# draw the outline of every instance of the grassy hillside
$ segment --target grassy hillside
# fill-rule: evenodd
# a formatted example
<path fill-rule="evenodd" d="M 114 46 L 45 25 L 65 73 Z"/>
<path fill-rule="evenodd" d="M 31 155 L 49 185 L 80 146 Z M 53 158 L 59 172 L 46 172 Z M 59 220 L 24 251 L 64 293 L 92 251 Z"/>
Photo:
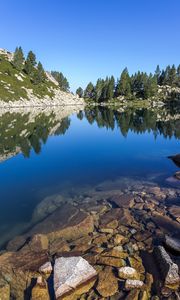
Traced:
<path fill-rule="evenodd" d="M 39 98 L 42 98 L 47 95 L 51 97 L 51 98 L 54 96 L 54 92 L 51 90 L 57 88 L 57 87 L 54 83 L 47 79 L 43 82 L 38 84 L 33 84 L 33 83 L 29 75 L 28 75 L 23 71 L 18 71 L 8 59 L 6 56 L 1 54 L 0 57 L 0 100 L 7 101 L 5 102 L 11 101 L 15 101 L 20 99 L 20 97 L 25 98 L 23 99 L 28 99 L 28 95 L 26 89 L 30 89 L 34 92 L 32 93 Z"/>

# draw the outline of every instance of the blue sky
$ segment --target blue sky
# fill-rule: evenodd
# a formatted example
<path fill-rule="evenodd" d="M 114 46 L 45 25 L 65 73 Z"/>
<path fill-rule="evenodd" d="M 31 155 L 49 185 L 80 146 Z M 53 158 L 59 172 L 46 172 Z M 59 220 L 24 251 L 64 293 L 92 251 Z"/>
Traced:
<path fill-rule="evenodd" d="M 7 48 L 12 52 L 17 45 L 21 45 L 26 53 L 31 49 L 36 53 L 37 59 L 41 61 L 46 69 L 51 70 L 61 70 L 67 77 L 73 90 L 80 85 L 84 87 L 89 81 L 95 82 L 98 77 L 104 77 L 112 74 L 117 78 L 126 65 L 131 73 L 139 69 L 146 72 L 154 71 L 157 64 L 164 68 L 167 64 L 180 64 L 180 0 L 85 0 L 10 0 L 6 1 L 0 0 L 0 48 Z"/>

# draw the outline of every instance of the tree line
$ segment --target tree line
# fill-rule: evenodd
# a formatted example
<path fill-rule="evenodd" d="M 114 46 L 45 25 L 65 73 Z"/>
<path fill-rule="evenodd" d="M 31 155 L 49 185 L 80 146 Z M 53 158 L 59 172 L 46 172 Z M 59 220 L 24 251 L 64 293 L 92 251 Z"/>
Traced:
<path fill-rule="evenodd" d="M 99 78 L 94 86 L 92 82 L 89 82 L 87 86 L 84 90 L 80 87 L 76 90 L 76 94 L 88 100 L 92 100 L 96 102 L 102 102 L 117 98 L 122 96 L 127 99 L 134 99 L 138 98 L 145 99 L 152 97 L 156 95 L 158 90 L 158 86 L 169 85 L 167 86 L 176 87 L 174 86 L 180 87 L 180 64 L 176 69 L 175 65 L 168 65 L 165 70 L 160 68 L 158 65 L 154 73 L 147 74 L 146 72 L 138 72 L 130 76 L 127 67 L 123 70 L 119 78 L 115 80 L 114 76 L 108 77 L 108 76 L 104 79 Z"/>
<path fill-rule="evenodd" d="M 29 51 L 26 58 L 25 57 L 23 52 L 22 47 L 16 47 L 13 57 L 12 63 L 15 68 L 19 71 L 21 71 L 27 74 L 30 78 L 32 83 L 34 84 L 38 84 L 45 83 L 48 79 L 45 71 L 41 62 L 37 62 L 36 59 L 36 55 L 31 51 Z M 51 71 L 51 74 L 57 81 L 61 90 L 65 91 L 69 91 L 69 84 L 67 79 L 62 73 L 62 72 L 55 71 Z"/>

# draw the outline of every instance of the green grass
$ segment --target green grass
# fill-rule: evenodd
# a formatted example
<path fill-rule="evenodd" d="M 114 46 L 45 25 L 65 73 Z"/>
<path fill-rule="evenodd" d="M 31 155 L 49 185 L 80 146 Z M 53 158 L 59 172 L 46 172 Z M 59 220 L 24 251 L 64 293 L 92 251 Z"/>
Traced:
<path fill-rule="evenodd" d="M 32 83 L 30 78 L 25 72 L 16 70 L 12 64 L 3 56 L 1 54 L 0 59 L 0 100 L 2 100 L 6 102 L 19 100 L 20 96 L 21 97 L 25 99 L 28 99 L 26 90 L 24 88 L 30 89 L 34 92 L 32 93 L 39 98 L 42 98 L 47 95 L 51 97 L 51 99 L 54 95 L 54 93 L 53 92 L 48 90 L 48 88 L 57 88 L 57 86 L 53 83 L 48 80 L 47 79 L 44 83 L 38 84 L 36 85 Z M 21 76 L 22 80 L 24 81 L 20 81 L 16 76 Z"/>

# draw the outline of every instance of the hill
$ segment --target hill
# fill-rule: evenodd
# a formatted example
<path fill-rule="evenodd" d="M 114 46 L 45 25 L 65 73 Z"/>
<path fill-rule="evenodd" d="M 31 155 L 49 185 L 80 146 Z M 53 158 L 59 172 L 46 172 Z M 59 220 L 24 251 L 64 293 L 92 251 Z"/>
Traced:
<path fill-rule="evenodd" d="M 22 60 L 21 66 L 17 65 L 17 60 L 15 60 L 15 54 L 3 49 L 0 49 L 0 107 L 37 106 L 62 105 L 66 105 L 83 104 L 83 99 L 81 99 L 76 95 L 71 94 L 68 89 L 69 85 L 67 80 L 62 73 L 56 72 L 49 73 L 45 71 L 40 63 L 36 63 L 31 66 L 27 58 Z M 55 79 L 59 79 L 59 82 Z"/>

